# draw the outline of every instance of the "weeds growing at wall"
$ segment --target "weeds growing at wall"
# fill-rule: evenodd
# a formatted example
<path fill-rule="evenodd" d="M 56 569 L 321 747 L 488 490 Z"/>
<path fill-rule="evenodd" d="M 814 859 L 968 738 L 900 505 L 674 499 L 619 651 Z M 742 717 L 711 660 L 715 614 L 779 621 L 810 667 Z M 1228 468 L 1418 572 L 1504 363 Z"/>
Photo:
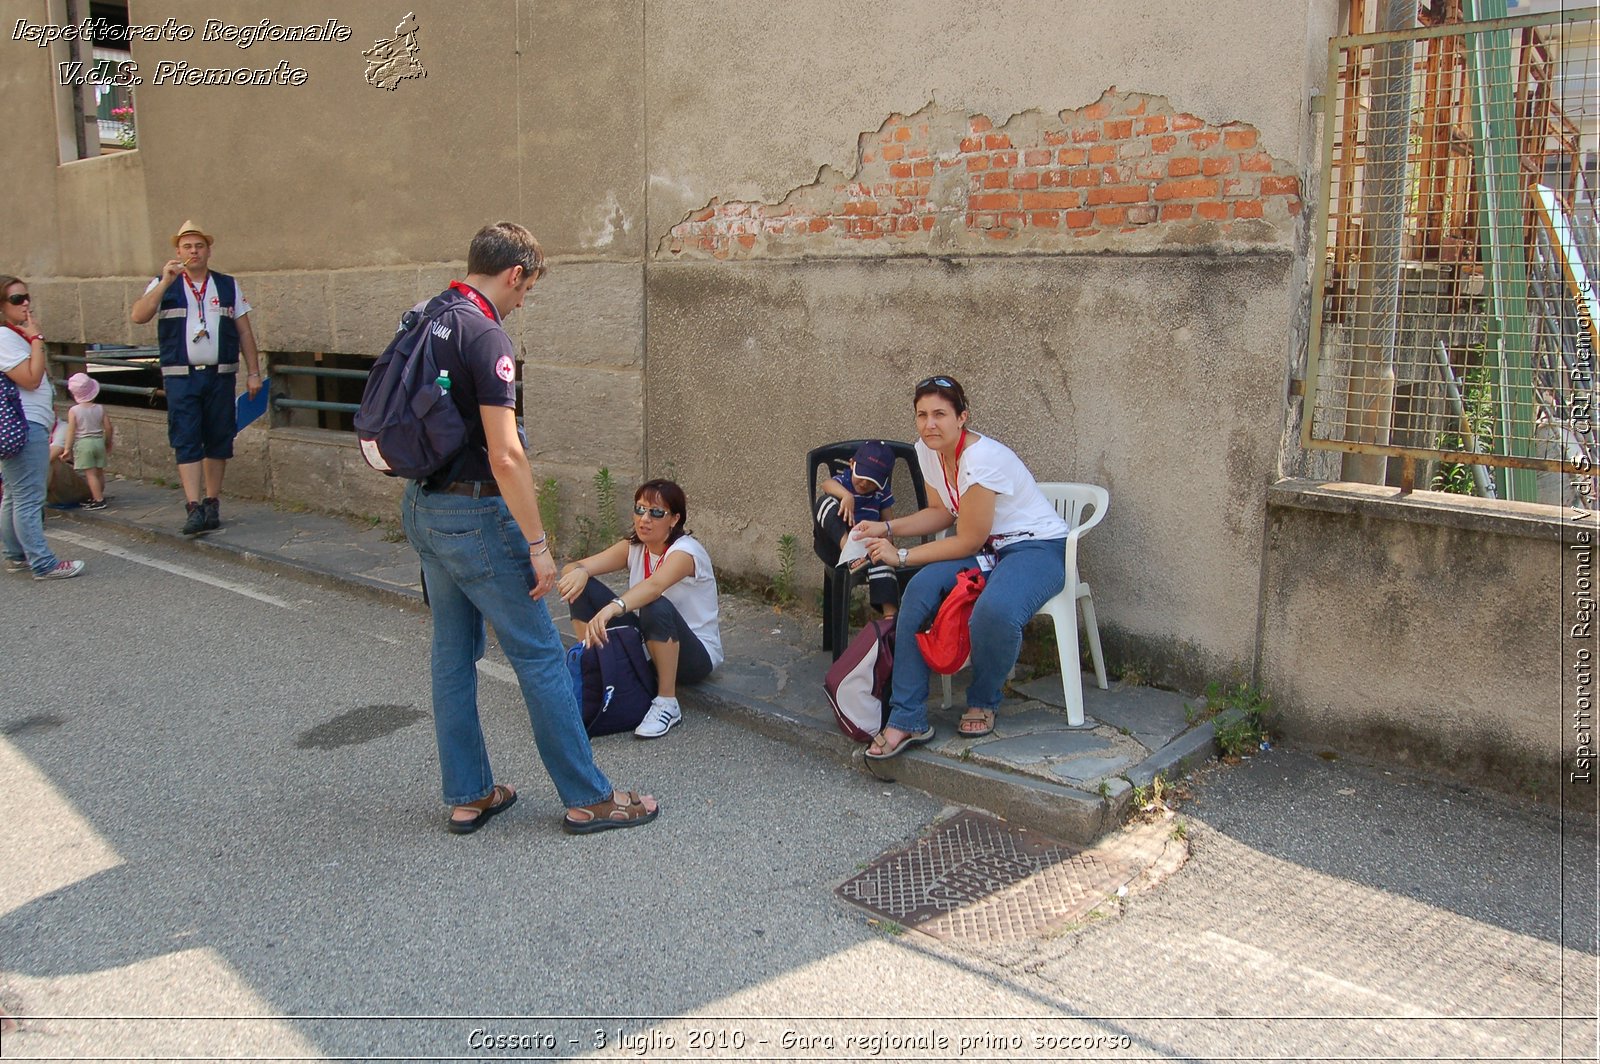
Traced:
<path fill-rule="evenodd" d="M 548 477 L 542 481 L 537 490 L 538 508 L 543 529 L 550 542 L 552 553 L 556 550 L 554 544 L 561 517 L 561 502 L 559 492 L 559 483 L 555 477 Z"/>
<path fill-rule="evenodd" d="M 771 584 L 770 594 L 779 606 L 790 606 L 796 599 L 796 555 L 798 540 L 795 535 L 786 533 L 780 537 L 778 547 L 778 571 Z"/>
<path fill-rule="evenodd" d="M 1267 729 L 1271 706 L 1270 699 L 1256 687 L 1246 684 L 1227 685 L 1213 682 L 1207 686 L 1204 708 L 1197 709 L 1185 703 L 1185 719 L 1192 725 L 1208 720 L 1212 722 L 1217 744 L 1223 758 L 1233 760 L 1260 751 L 1268 738 Z"/>
<path fill-rule="evenodd" d="M 576 557 L 585 557 L 608 547 L 621 538 L 617 512 L 617 485 L 607 466 L 601 466 L 592 479 L 595 490 L 597 516 L 592 518 L 586 515 L 580 515 L 575 519 Z"/>

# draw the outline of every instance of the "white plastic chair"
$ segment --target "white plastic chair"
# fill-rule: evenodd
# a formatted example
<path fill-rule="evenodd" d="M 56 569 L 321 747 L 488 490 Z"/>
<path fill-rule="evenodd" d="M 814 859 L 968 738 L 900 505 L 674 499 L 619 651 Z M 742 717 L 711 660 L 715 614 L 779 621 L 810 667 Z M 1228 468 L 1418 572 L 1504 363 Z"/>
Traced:
<path fill-rule="evenodd" d="M 1093 484 L 1062 482 L 1041 482 L 1037 486 L 1072 530 L 1065 543 L 1066 577 L 1063 589 L 1040 608 L 1038 615 L 1048 614 L 1054 619 L 1069 726 L 1078 727 L 1084 724 L 1082 681 L 1079 653 L 1077 608 L 1080 601 L 1097 684 L 1102 691 L 1108 688 L 1102 650 L 1090 586 L 1079 577 L 1077 562 L 1078 539 L 1103 519 L 1109 506 L 1109 492 Z M 942 676 L 944 703 L 946 709 L 952 703 L 950 676 Z"/>

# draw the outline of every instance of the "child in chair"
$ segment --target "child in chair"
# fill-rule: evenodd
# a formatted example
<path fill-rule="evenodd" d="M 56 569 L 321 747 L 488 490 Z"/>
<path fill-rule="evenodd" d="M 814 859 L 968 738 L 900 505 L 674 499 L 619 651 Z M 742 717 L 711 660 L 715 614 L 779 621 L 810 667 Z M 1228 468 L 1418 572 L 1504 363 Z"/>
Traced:
<path fill-rule="evenodd" d="M 889 485 L 895 454 L 883 441 L 866 441 L 857 450 L 846 470 L 822 482 L 814 518 L 814 546 L 817 554 L 826 565 L 837 565 L 853 525 L 861 521 L 890 521 L 894 498 Z M 873 562 L 868 567 L 869 598 L 872 606 L 886 617 L 895 617 L 900 599 L 899 585 L 892 567 Z"/>

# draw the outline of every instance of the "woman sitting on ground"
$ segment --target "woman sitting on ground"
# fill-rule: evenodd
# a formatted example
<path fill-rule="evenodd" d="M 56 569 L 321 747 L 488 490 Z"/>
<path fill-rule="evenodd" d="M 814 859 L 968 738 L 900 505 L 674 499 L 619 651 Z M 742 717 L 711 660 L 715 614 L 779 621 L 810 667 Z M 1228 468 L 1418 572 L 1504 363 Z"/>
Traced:
<path fill-rule="evenodd" d="M 1031 473 L 1009 447 L 966 428 L 969 415 L 964 389 L 952 376 L 930 376 L 915 387 L 914 405 L 918 437 L 915 447 L 925 481 L 935 492 L 928 508 L 904 518 L 858 524 L 852 535 L 866 540 L 870 559 L 894 566 L 921 565 L 905 590 L 898 618 L 889 722 L 865 753 L 869 759 L 888 759 L 935 736 L 926 712 L 930 671 L 917 648 L 915 634 L 928 625 L 962 570 L 988 565 L 986 586 L 975 602 L 970 621 L 972 677 L 958 731 L 962 737 L 973 738 L 991 734 L 1005 682 L 1019 655 L 1023 625 L 1065 585 L 1065 541 L 1071 530 L 1040 491 Z M 926 536 L 955 525 L 951 536 L 906 548 L 895 548 L 890 536 Z"/>
<path fill-rule="evenodd" d="M 676 695 L 677 685 L 701 682 L 723 659 L 719 622 L 718 593 L 711 560 L 704 546 L 685 530 L 686 498 L 679 484 L 658 478 L 640 485 L 634 497 L 632 532 L 605 550 L 565 566 L 558 587 L 561 598 L 569 604 L 575 635 L 587 645 L 604 644 L 608 626 L 624 622 L 639 629 L 658 676 L 658 694 L 634 734 L 642 739 L 660 737 L 683 718 Z M 618 596 L 596 577 L 625 569 L 629 573 L 628 590 Z"/>

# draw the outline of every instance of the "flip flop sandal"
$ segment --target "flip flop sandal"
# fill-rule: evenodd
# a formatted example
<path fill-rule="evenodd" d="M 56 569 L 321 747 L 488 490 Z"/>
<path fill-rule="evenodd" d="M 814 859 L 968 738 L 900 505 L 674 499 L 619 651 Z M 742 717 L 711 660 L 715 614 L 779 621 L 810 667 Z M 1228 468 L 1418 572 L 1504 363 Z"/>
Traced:
<path fill-rule="evenodd" d="M 614 829 L 629 828 L 646 824 L 655 819 L 660 811 L 659 804 L 655 810 L 647 810 L 637 792 L 624 792 L 627 800 L 620 803 L 615 800 L 616 796 L 601 802 L 571 810 L 563 818 L 562 829 L 569 834 L 586 834 Z M 575 818 L 574 812 L 584 816 Z"/>
<path fill-rule="evenodd" d="M 874 754 L 869 746 L 864 755 L 867 759 L 876 761 L 894 759 L 910 747 L 927 743 L 935 737 L 936 730 L 931 726 L 923 731 L 910 733 L 891 749 L 888 745 L 884 733 L 880 732 L 874 739 L 874 744 L 881 748 L 881 753 Z"/>
<path fill-rule="evenodd" d="M 995 715 L 994 711 L 989 710 L 969 709 L 962 714 L 957 730 L 959 735 L 964 738 L 977 738 L 989 735 L 994 731 Z M 980 724 L 980 728 L 970 729 L 966 726 L 971 723 Z"/>
<path fill-rule="evenodd" d="M 457 820 L 452 816 L 447 821 L 447 831 L 456 834 L 470 834 L 482 827 L 493 817 L 514 805 L 517 800 L 517 793 L 509 787 L 495 784 L 488 799 L 500 799 L 478 808 L 477 815 L 467 820 Z M 473 807 L 470 803 L 465 808 Z"/>

